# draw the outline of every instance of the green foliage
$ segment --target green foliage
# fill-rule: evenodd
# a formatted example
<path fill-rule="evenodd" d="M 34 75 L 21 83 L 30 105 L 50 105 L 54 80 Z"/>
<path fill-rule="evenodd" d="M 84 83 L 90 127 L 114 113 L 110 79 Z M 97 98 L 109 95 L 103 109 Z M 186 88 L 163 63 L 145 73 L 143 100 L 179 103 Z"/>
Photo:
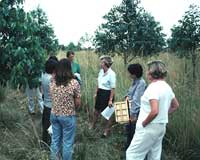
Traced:
<path fill-rule="evenodd" d="M 174 51 L 183 51 L 178 53 L 182 54 L 180 55 L 183 56 L 190 57 L 190 51 L 193 51 L 200 46 L 200 9 L 198 6 L 194 5 L 190 5 L 189 10 L 185 12 L 184 16 L 183 16 L 182 20 L 179 20 L 179 24 L 171 29 L 172 30 L 172 34 L 171 39 L 168 40 L 169 47 Z"/>
<path fill-rule="evenodd" d="M 65 48 L 66 51 L 70 51 L 68 50 L 75 51 L 80 51 L 81 49 L 81 45 L 80 44 L 76 45 L 72 42 L 70 42 Z"/>
<path fill-rule="evenodd" d="M 198 6 L 194 5 L 190 5 L 188 10 L 183 17 L 182 20 L 179 20 L 179 25 L 175 26 L 170 30 L 172 30 L 172 34 L 171 39 L 168 40 L 169 47 L 174 51 L 181 57 L 191 58 L 192 59 L 193 69 L 193 77 L 194 81 L 196 78 L 196 74 L 195 74 L 197 58 L 198 55 L 197 48 L 200 47 L 200 9 Z"/>
<path fill-rule="evenodd" d="M 47 53 L 51 51 L 54 52 L 56 48 L 57 42 L 54 38 L 52 27 L 47 24 L 47 19 L 43 11 L 39 8 L 35 11 L 28 13 L 24 12 L 22 5 L 23 1 L 17 0 L 2 0 L 0 4 L 0 65 L 0 69 L 1 73 L 0 78 L 0 83 L 5 84 L 9 79 L 14 87 L 16 87 L 19 85 L 24 85 L 24 86 L 28 83 L 34 86 L 29 86 L 31 87 L 37 86 L 39 83 L 39 78 L 43 69 L 45 58 Z"/>
<path fill-rule="evenodd" d="M 30 12 L 31 15 L 34 21 L 37 25 L 38 29 L 35 34 L 38 37 L 40 37 L 40 42 L 43 49 L 45 49 L 48 54 L 55 55 L 55 53 L 58 49 L 58 41 L 55 36 L 54 34 L 53 27 L 49 24 L 48 23 L 48 19 L 45 13 L 41 8 L 37 8 L 36 10 Z"/>
<path fill-rule="evenodd" d="M 0 103 L 1 103 L 5 100 L 6 96 L 5 88 L 2 86 L 0 86 Z"/>
<path fill-rule="evenodd" d="M 140 0 L 123 0 L 121 5 L 113 7 L 108 14 L 103 17 L 107 22 L 102 24 L 96 31 L 95 34 L 94 42 L 97 52 L 107 53 L 110 52 L 116 52 L 121 55 L 122 53 L 124 60 L 125 65 L 128 61 L 128 58 L 132 59 L 132 57 L 137 55 L 142 56 L 150 55 L 153 53 L 159 52 L 165 44 L 164 36 L 166 36 L 161 32 L 162 28 L 149 13 L 146 13 L 144 9 L 139 6 Z"/>
<path fill-rule="evenodd" d="M 15 128 L 16 122 L 20 122 L 21 117 L 19 116 L 21 116 L 19 112 L 16 112 L 16 109 L 13 103 L 12 106 L 2 105 L 0 107 L 0 126 L 4 128 L 5 127 L 9 129 L 13 128 L 14 126 Z"/>

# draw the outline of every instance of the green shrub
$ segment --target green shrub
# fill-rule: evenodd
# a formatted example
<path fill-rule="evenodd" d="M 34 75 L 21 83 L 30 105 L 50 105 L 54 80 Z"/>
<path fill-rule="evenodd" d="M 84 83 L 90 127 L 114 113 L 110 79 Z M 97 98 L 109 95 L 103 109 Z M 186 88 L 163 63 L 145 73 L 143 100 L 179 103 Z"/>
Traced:
<path fill-rule="evenodd" d="M 6 95 L 5 91 L 5 88 L 1 86 L 0 87 L 0 103 L 1 103 L 5 100 L 6 96 L 5 93 Z"/>

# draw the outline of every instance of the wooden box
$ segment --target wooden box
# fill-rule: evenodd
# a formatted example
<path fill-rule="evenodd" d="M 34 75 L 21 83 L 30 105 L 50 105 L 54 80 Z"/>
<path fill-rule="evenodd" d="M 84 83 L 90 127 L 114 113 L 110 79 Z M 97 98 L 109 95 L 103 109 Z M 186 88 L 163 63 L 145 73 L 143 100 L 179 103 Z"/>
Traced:
<path fill-rule="evenodd" d="M 121 102 L 115 102 L 114 104 L 115 112 L 115 116 L 116 122 L 121 123 L 119 124 L 127 123 L 129 120 L 129 108 L 128 103 L 127 101 L 123 101 Z"/>

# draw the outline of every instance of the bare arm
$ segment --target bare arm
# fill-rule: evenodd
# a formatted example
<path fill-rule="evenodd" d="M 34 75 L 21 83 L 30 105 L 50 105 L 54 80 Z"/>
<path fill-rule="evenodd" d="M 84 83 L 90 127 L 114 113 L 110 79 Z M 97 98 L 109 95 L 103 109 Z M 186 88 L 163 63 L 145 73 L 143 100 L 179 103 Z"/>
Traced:
<path fill-rule="evenodd" d="M 159 105 L 158 100 L 154 99 L 153 99 L 151 100 L 150 101 L 151 111 L 147 117 L 142 123 L 143 127 L 144 127 L 150 123 L 158 114 L 159 110 Z"/>
<path fill-rule="evenodd" d="M 95 94 L 97 95 L 98 89 L 98 85 L 96 88 Z"/>
<path fill-rule="evenodd" d="M 75 108 L 79 109 L 81 105 L 81 97 L 80 86 L 78 82 L 79 81 L 74 81 L 76 82 L 76 86 L 74 90 L 74 100 Z"/>
<path fill-rule="evenodd" d="M 93 95 L 94 101 L 96 101 L 97 94 L 98 90 L 98 86 L 97 85 L 96 90 L 94 96 Z"/>
<path fill-rule="evenodd" d="M 178 109 L 179 105 L 179 103 L 177 99 L 175 98 L 173 99 L 172 99 L 170 107 L 168 112 L 169 114 L 174 112 Z"/>
<path fill-rule="evenodd" d="M 109 99 L 108 106 L 112 106 L 112 102 L 114 97 L 115 92 L 115 88 L 112 88 L 111 91 Z"/>
<path fill-rule="evenodd" d="M 80 108 L 81 102 L 81 98 L 79 97 L 77 97 L 75 98 L 74 99 L 75 106 L 78 110 Z"/>

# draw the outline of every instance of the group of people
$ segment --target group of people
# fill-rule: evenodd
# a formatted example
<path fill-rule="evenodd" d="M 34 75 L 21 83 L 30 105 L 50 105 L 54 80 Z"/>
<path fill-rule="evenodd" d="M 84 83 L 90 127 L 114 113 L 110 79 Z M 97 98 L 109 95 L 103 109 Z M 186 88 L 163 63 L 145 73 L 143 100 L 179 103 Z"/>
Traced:
<path fill-rule="evenodd" d="M 166 131 L 166 125 L 168 122 L 168 114 L 176 111 L 179 106 L 178 100 L 176 98 L 174 93 L 169 85 L 165 80 L 166 75 L 167 77 L 167 72 L 165 64 L 161 61 L 153 61 L 147 64 L 147 78 L 150 82 L 147 88 L 143 80 L 135 75 L 131 74 L 134 80 L 133 84 L 129 91 L 128 98 L 132 101 L 131 105 L 130 114 L 131 112 L 130 120 L 133 126 L 135 126 L 131 128 L 135 129 L 135 135 L 133 129 L 132 132 L 133 137 L 130 143 L 130 138 L 128 139 L 129 141 L 128 147 L 126 151 L 126 160 L 144 160 L 146 156 L 148 160 L 161 160 L 162 141 Z"/>
<path fill-rule="evenodd" d="M 173 113 L 179 107 L 179 103 L 175 96 L 174 92 L 170 86 L 165 80 L 167 73 L 166 65 L 161 61 L 153 61 L 147 64 L 147 79 L 151 82 L 148 86 L 142 77 L 143 75 L 143 70 L 142 66 L 138 63 L 130 64 L 127 69 L 131 79 L 133 80 L 131 85 L 125 97 L 125 99 L 130 105 L 128 109 L 129 111 L 129 121 L 126 126 L 127 132 L 126 155 L 126 160 L 143 160 L 146 158 L 149 160 L 161 160 L 162 141 L 166 131 L 166 125 L 168 122 L 168 114 Z M 92 125 L 90 128 L 95 128 L 96 123 L 99 116 L 102 111 L 108 106 L 113 107 L 114 98 L 116 85 L 116 74 L 111 68 L 113 61 L 110 56 L 101 56 L 100 59 L 101 69 L 98 75 L 98 85 L 96 90 L 95 99 L 95 107 Z M 107 137 L 110 131 L 111 120 L 109 119 L 106 124 L 104 130 L 103 137 Z"/>
<path fill-rule="evenodd" d="M 127 70 L 132 80 L 132 83 L 124 99 L 130 103 L 129 110 L 130 119 L 126 126 L 127 132 L 126 155 L 126 160 L 143 160 L 146 156 L 148 160 L 160 160 L 162 147 L 162 140 L 165 134 L 166 129 L 166 125 L 168 122 L 168 114 L 173 112 L 178 108 L 179 104 L 170 86 L 166 83 L 165 78 L 167 75 L 166 65 L 160 61 L 153 61 L 147 64 L 147 77 L 150 82 L 148 86 L 143 78 L 143 68 L 139 63 L 131 64 L 128 66 Z M 51 154 L 50 156 L 52 160 L 57 159 L 62 156 L 63 160 L 71 160 L 76 128 L 76 109 L 80 107 L 81 103 L 81 89 L 80 66 L 73 61 L 75 52 L 69 51 L 66 58 L 59 60 L 55 57 L 50 57 L 45 64 L 45 73 L 43 73 L 41 80 L 42 92 L 45 98 L 42 100 L 39 89 L 36 89 L 39 96 L 40 111 L 43 115 L 42 119 L 43 131 L 43 141 L 48 144 L 50 144 Z M 90 125 L 90 129 L 94 129 L 102 111 L 108 106 L 113 107 L 115 97 L 116 79 L 116 74 L 112 69 L 113 59 L 109 56 L 100 56 L 100 64 L 101 68 L 98 75 L 98 81 L 94 97 L 95 103 L 93 115 L 93 119 Z M 106 123 L 102 136 L 104 138 L 109 136 L 112 121 L 110 118 Z M 34 114 L 33 102 L 29 102 L 29 113 Z M 53 133 L 50 138 L 47 130 L 51 124 Z"/>
<path fill-rule="evenodd" d="M 68 160 L 72 159 L 72 152 L 74 141 L 76 126 L 76 109 L 80 107 L 81 101 L 80 96 L 81 98 L 80 86 L 81 82 L 80 71 L 80 65 L 74 62 L 74 55 L 75 55 L 73 51 L 67 51 L 67 58 L 59 60 L 54 56 L 49 57 L 45 64 L 45 71 L 41 77 L 41 86 L 36 86 L 30 89 L 30 84 L 28 84 L 26 91 L 28 98 L 29 103 L 28 108 L 30 114 L 35 116 L 34 96 L 36 96 L 39 103 L 39 109 L 42 116 L 42 129 L 43 127 L 42 138 L 43 142 L 50 146 L 51 154 L 49 159 L 55 160 L 62 155 L 64 160 Z M 48 132 L 50 125 L 52 126 L 52 130 L 53 134 L 50 136 Z M 61 149 L 64 151 L 60 154 Z"/>

